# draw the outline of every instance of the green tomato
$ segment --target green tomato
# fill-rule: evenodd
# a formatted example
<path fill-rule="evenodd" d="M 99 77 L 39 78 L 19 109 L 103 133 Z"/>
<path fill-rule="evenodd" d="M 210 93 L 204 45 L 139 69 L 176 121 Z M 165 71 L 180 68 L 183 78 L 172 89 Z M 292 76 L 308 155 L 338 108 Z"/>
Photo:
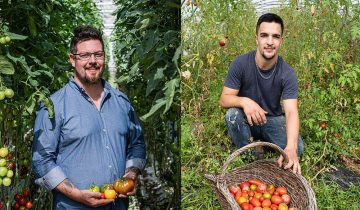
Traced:
<path fill-rule="evenodd" d="M 0 167 L 5 166 L 7 161 L 5 160 L 7 159 L 1 158 L 0 161 Z"/>
<path fill-rule="evenodd" d="M 93 186 L 90 186 L 89 190 L 93 192 L 100 192 L 100 190 L 99 186 L 95 185 L 91 185 Z"/>
<path fill-rule="evenodd" d="M 0 176 L 3 177 L 7 175 L 8 169 L 5 167 L 0 167 Z"/>
<path fill-rule="evenodd" d="M 0 40 L 0 44 L 6 44 L 6 40 L 5 37 L 1 37 Z"/>
<path fill-rule="evenodd" d="M 8 36 L 4 37 L 4 38 L 6 42 L 6 43 L 10 43 L 11 39 L 9 36 Z"/>
<path fill-rule="evenodd" d="M 8 88 L 6 89 L 5 89 L 4 93 L 7 98 L 12 98 L 14 95 L 14 91 L 12 89 Z"/>
<path fill-rule="evenodd" d="M 11 179 L 7 177 L 3 178 L 3 185 L 6 186 L 10 186 L 11 184 Z"/>
<path fill-rule="evenodd" d="M 6 157 L 7 156 L 9 152 L 7 148 L 3 147 L 4 148 L 0 148 L 0 157 Z"/>
<path fill-rule="evenodd" d="M 5 98 L 5 94 L 4 91 L 0 91 L 0 100 L 3 100 Z"/>
<path fill-rule="evenodd" d="M 12 170 L 8 170 L 7 175 L 6 176 L 10 178 L 13 177 L 14 174 Z"/>
<path fill-rule="evenodd" d="M 255 189 L 256 191 L 257 185 L 253 184 L 252 184 L 250 186 L 250 190 L 254 191 Z"/>

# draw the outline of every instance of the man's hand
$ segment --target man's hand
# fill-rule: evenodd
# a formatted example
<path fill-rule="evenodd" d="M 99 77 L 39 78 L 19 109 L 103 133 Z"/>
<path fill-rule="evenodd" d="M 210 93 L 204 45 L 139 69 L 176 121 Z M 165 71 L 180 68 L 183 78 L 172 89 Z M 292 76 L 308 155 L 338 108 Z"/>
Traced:
<path fill-rule="evenodd" d="M 139 172 L 138 170 L 133 170 L 129 169 L 131 170 L 126 170 L 126 171 L 123 177 L 129 178 L 133 180 L 134 180 L 134 187 L 132 191 L 127 193 L 127 195 L 119 194 L 118 193 L 118 197 L 123 198 L 130 196 L 135 195 L 136 191 L 136 186 L 138 178 Z"/>
<path fill-rule="evenodd" d="M 101 199 L 101 193 L 97 192 L 92 192 L 88 190 L 80 190 L 76 187 L 67 179 L 66 179 L 60 183 L 55 189 L 68 197 L 73 200 L 84 204 L 90 207 L 97 207 L 101 206 L 106 205 L 114 201 L 114 199 Z"/>
<path fill-rule="evenodd" d="M 297 156 L 297 151 L 298 150 L 294 149 L 285 148 L 284 151 L 287 155 L 289 159 L 289 161 L 284 167 L 284 169 L 287 169 L 292 168 L 292 172 L 295 174 L 301 174 L 301 168 L 299 163 L 298 154 Z M 279 167 L 282 167 L 283 165 L 283 161 L 284 159 L 282 155 L 281 155 L 278 160 Z"/>
<path fill-rule="evenodd" d="M 257 125 L 262 125 L 266 123 L 266 114 L 269 112 L 267 112 L 260 107 L 256 102 L 249 98 L 243 97 L 242 96 L 243 103 L 242 107 L 247 118 L 248 123 L 252 126 L 254 122 Z"/>

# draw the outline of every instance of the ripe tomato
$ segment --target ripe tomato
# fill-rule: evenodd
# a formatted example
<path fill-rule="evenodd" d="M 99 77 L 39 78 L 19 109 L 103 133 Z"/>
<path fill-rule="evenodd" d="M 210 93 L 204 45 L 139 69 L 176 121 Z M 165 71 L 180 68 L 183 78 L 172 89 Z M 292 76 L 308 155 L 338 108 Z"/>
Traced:
<path fill-rule="evenodd" d="M 262 207 L 270 207 L 271 206 L 271 202 L 270 199 L 264 199 L 266 200 L 262 201 Z"/>
<path fill-rule="evenodd" d="M 270 208 L 272 209 L 270 210 L 278 210 L 278 205 L 274 204 L 271 204 Z"/>
<path fill-rule="evenodd" d="M 28 201 L 24 198 L 21 198 L 19 201 L 20 206 L 25 206 L 27 202 Z"/>
<path fill-rule="evenodd" d="M 326 123 L 324 121 L 321 125 L 322 130 L 323 129 L 326 129 Z"/>
<path fill-rule="evenodd" d="M 241 205 L 243 203 L 248 203 L 249 202 L 247 198 L 242 196 L 240 196 L 236 201 L 237 203 Z"/>
<path fill-rule="evenodd" d="M 240 189 L 243 191 L 249 191 L 250 189 L 250 183 L 246 182 L 242 182 L 240 185 Z"/>
<path fill-rule="evenodd" d="M 260 193 L 264 193 L 266 191 L 267 187 L 265 183 L 260 183 L 262 184 L 258 185 L 256 191 Z"/>
<path fill-rule="evenodd" d="M 135 185 L 135 181 L 129 178 L 118 178 L 120 179 L 116 179 L 114 183 L 114 188 L 116 191 L 117 192 L 122 194 L 125 195 L 129 192 L 130 192 L 134 189 Z"/>
<path fill-rule="evenodd" d="M 230 192 L 234 194 L 238 193 L 237 192 L 240 188 L 237 186 L 230 186 L 229 189 Z M 115 184 L 114 185 L 115 187 Z"/>
<path fill-rule="evenodd" d="M 33 206 L 31 201 L 29 201 L 26 203 L 26 207 L 27 209 L 31 209 L 32 207 Z"/>
<path fill-rule="evenodd" d="M 287 194 L 287 189 L 283 186 L 279 187 L 276 189 L 276 192 L 280 193 L 278 194 L 281 195 Z"/>
<path fill-rule="evenodd" d="M 267 188 L 267 192 L 268 192 L 272 195 L 274 193 L 275 189 L 274 185 L 270 184 L 272 185 L 268 185 Z"/>
<path fill-rule="evenodd" d="M 265 199 L 262 195 L 259 199 L 260 202 L 263 202 Z"/>
<path fill-rule="evenodd" d="M 281 196 L 283 200 L 283 201 L 285 204 L 289 204 L 291 201 L 291 197 L 287 194 L 285 194 Z"/>
<path fill-rule="evenodd" d="M 29 197 L 30 194 L 28 189 L 25 189 L 23 192 L 23 196 L 25 197 Z"/>
<path fill-rule="evenodd" d="M 262 208 L 260 207 L 254 207 L 253 210 L 262 210 Z"/>
<path fill-rule="evenodd" d="M 252 197 L 255 195 L 255 192 L 253 191 L 249 191 L 248 194 L 251 198 Z"/>
<path fill-rule="evenodd" d="M 242 210 L 250 210 L 251 209 L 251 205 L 247 203 L 243 203 L 239 206 L 241 206 Z"/>
<path fill-rule="evenodd" d="M 219 45 L 222 47 L 225 46 L 225 40 L 223 39 L 219 41 Z"/>
<path fill-rule="evenodd" d="M 261 201 L 260 203 L 259 199 L 255 198 L 252 198 L 250 201 L 251 204 L 255 207 L 261 206 Z"/>
<path fill-rule="evenodd" d="M 262 183 L 263 185 L 263 182 L 257 179 L 251 179 L 247 181 L 251 184 L 255 184 L 257 186 L 261 185 Z"/>
<path fill-rule="evenodd" d="M 269 207 L 263 207 L 262 210 L 271 210 L 271 208 Z"/>
<path fill-rule="evenodd" d="M 241 195 L 241 190 L 238 190 L 234 196 L 235 200 L 237 200 Z"/>
<path fill-rule="evenodd" d="M 288 206 L 284 203 L 280 203 L 278 207 L 278 210 L 288 210 Z"/>
<path fill-rule="evenodd" d="M 115 190 L 108 189 L 104 191 L 105 198 L 108 199 L 115 199 L 116 198 L 116 194 Z"/>
<path fill-rule="evenodd" d="M 18 210 L 20 208 L 20 204 L 17 202 L 16 201 L 13 205 L 13 209 L 16 210 Z"/>
<path fill-rule="evenodd" d="M 271 202 L 278 205 L 279 204 L 283 202 L 283 200 L 280 196 L 276 195 L 273 195 L 271 198 Z"/>
<path fill-rule="evenodd" d="M 3 202 L 0 201 L 0 209 L 2 209 L 4 205 L 3 206 Z"/>
<path fill-rule="evenodd" d="M 19 202 L 22 197 L 22 195 L 18 193 L 16 195 L 15 193 L 14 200 Z"/>
<path fill-rule="evenodd" d="M 100 199 L 105 199 L 106 198 L 104 193 L 102 192 L 101 191 Z"/>

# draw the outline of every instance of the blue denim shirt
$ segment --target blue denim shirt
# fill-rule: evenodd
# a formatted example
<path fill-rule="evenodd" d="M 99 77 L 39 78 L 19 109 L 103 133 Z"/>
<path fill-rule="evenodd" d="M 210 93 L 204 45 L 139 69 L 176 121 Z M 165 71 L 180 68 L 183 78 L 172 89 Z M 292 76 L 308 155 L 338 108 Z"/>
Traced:
<path fill-rule="evenodd" d="M 34 181 L 41 186 L 53 190 L 54 202 L 54 209 L 90 209 L 82 204 L 69 199 L 61 193 L 53 189 L 67 177 L 79 190 L 87 189 L 93 184 L 100 186 L 106 183 L 112 183 L 115 179 L 123 176 L 126 168 L 134 166 L 143 171 L 146 161 L 145 144 L 138 119 L 127 97 L 121 92 L 112 88 L 107 82 L 103 80 L 104 92 L 99 111 L 83 88 L 76 84 L 75 80 L 71 78 L 70 82 L 51 96 L 54 107 L 55 118 L 49 119 L 47 108 L 43 105 L 37 110 L 34 131 L 34 138 L 32 158 L 32 167 L 38 179 Z M 128 199 L 117 199 L 114 203 L 97 209 L 128 209 Z"/>

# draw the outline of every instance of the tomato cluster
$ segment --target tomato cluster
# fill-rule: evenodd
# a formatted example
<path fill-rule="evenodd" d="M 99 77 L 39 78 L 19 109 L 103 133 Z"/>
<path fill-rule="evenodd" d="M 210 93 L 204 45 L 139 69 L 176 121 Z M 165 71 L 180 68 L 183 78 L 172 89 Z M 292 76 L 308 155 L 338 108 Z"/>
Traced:
<path fill-rule="evenodd" d="M 8 36 L 4 36 L 0 38 L 0 44 L 1 44 L 5 45 L 10 43 L 11 42 L 11 38 Z"/>
<path fill-rule="evenodd" d="M 101 199 L 115 199 L 118 193 L 121 194 L 125 195 L 133 190 L 135 186 L 135 184 L 134 180 L 127 178 L 119 178 L 115 180 L 113 184 L 103 184 L 101 188 L 99 186 L 95 185 L 90 186 L 89 190 L 93 192 L 101 192 Z"/>
<path fill-rule="evenodd" d="M 11 179 L 14 175 L 14 171 L 15 167 L 13 162 L 11 162 L 12 158 L 12 156 L 9 152 L 8 148 L 4 147 L 0 148 L 0 186 L 3 185 L 7 187 L 11 185 L 12 181 Z"/>
<path fill-rule="evenodd" d="M 0 100 L 6 99 L 5 98 L 5 97 L 8 98 L 12 98 L 14 96 L 14 92 L 13 90 L 9 88 L 5 88 L 5 89 L 0 90 Z"/>
<path fill-rule="evenodd" d="M 30 200 L 30 195 L 29 190 L 25 189 L 22 194 L 20 193 L 15 194 L 14 199 L 13 209 L 16 210 L 27 210 L 32 209 L 33 205 L 31 201 Z"/>
<path fill-rule="evenodd" d="M 290 195 L 288 195 L 286 187 L 282 186 L 275 188 L 275 186 L 271 184 L 267 184 L 261 180 L 255 179 L 251 179 L 243 182 L 236 186 L 233 185 L 228 188 L 233 197 L 235 198 L 236 202 L 240 205 L 243 210 L 295 210 L 295 208 L 289 208 L 289 204 L 291 203 L 291 199 Z"/>

